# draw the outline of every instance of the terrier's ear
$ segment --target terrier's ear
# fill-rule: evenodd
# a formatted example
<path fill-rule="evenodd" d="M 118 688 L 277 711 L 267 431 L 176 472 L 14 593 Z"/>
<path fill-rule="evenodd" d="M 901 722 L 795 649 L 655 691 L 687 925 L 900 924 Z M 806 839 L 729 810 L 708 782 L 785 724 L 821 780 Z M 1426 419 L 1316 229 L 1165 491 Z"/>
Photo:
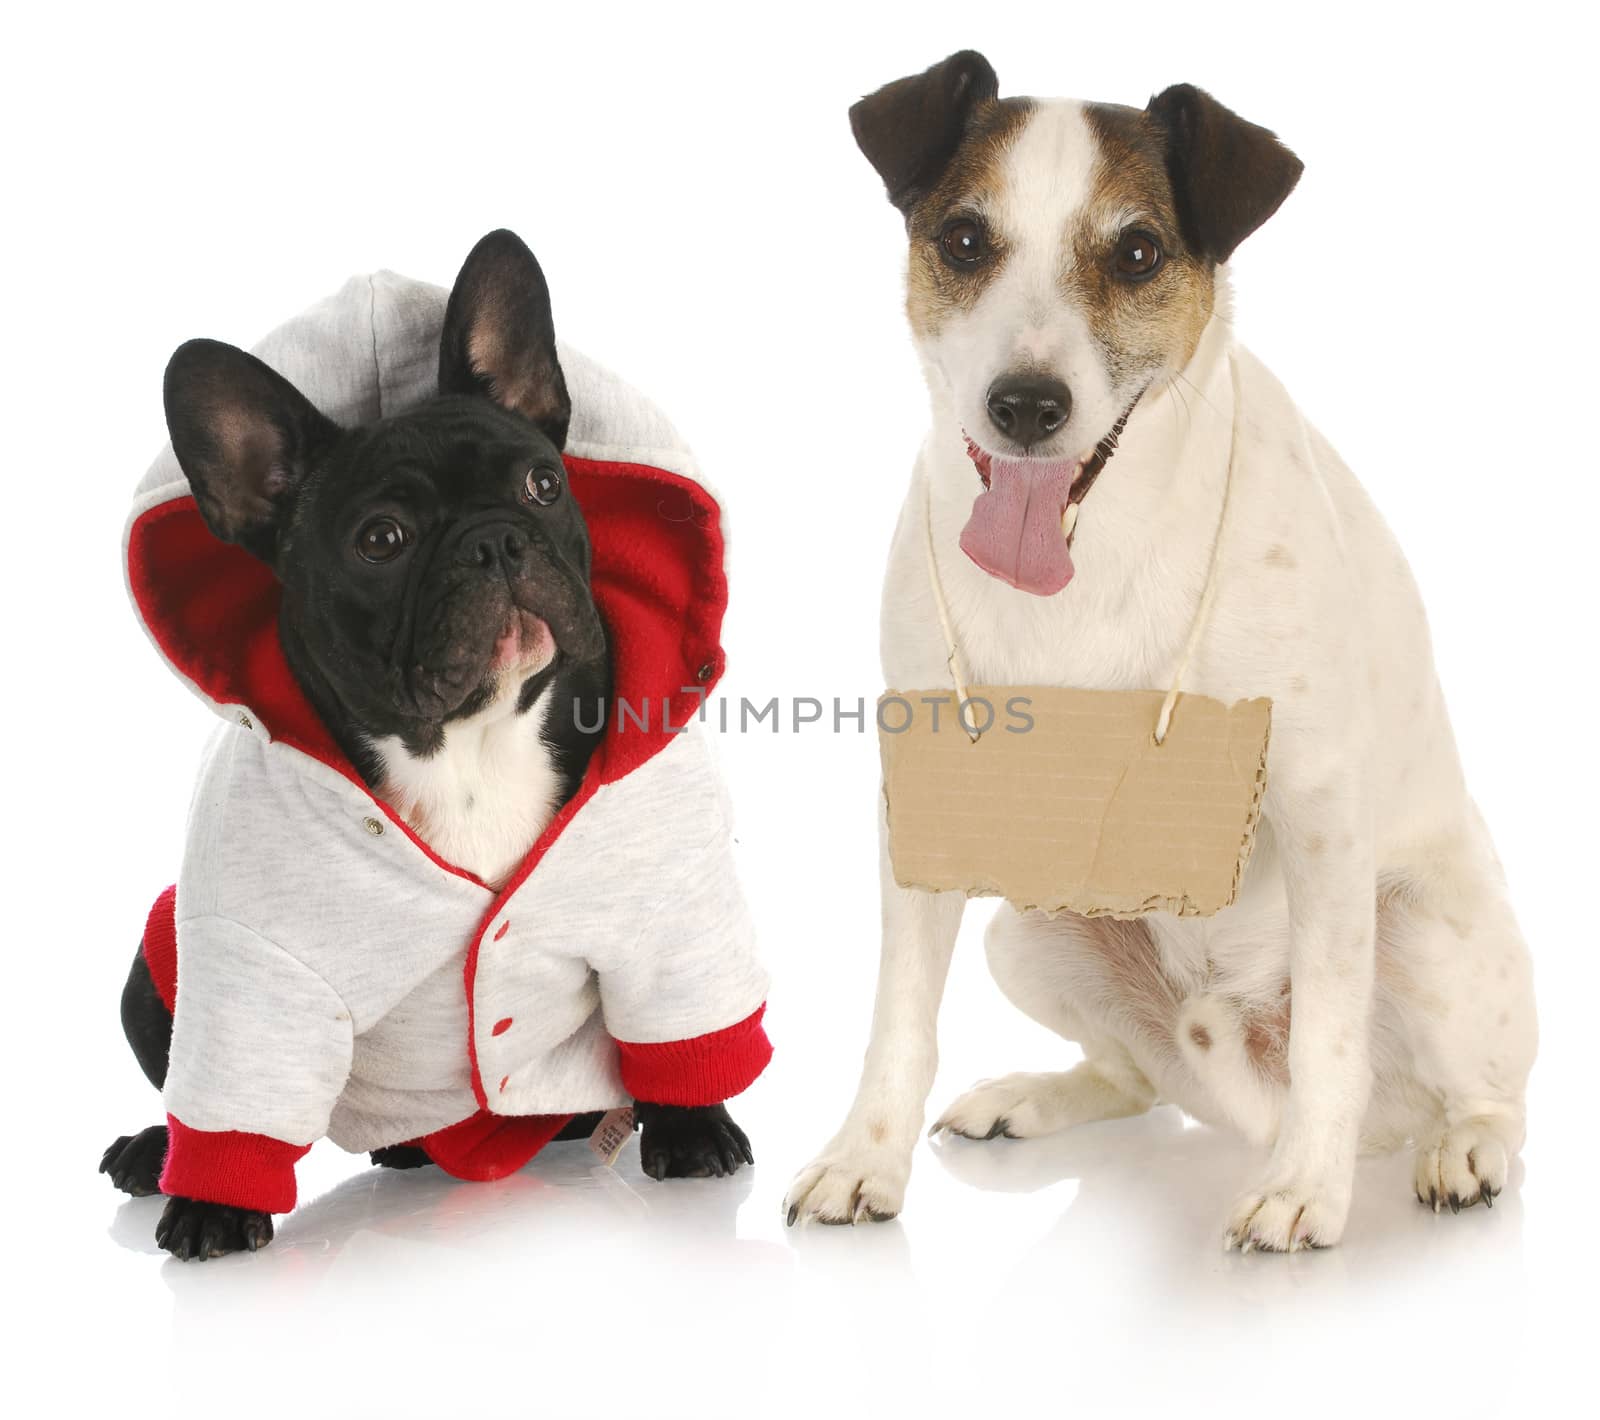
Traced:
<path fill-rule="evenodd" d="M 857 144 L 883 180 L 890 200 L 904 214 L 937 183 L 963 138 L 969 116 L 976 107 L 997 98 L 998 80 L 985 56 L 973 51 L 960 51 L 920 74 L 895 80 L 857 102 L 850 110 L 850 122 Z"/>
<path fill-rule="evenodd" d="M 164 405 L 173 448 L 209 529 L 222 540 L 237 544 L 268 563 L 274 561 L 279 537 L 312 466 L 340 435 L 340 429 L 313 406 L 290 382 L 250 353 L 214 340 L 192 340 L 179 347 L 167 365 L 164 382 Z"/>
<path fill-rule="evenodd" d="M 533 422 L 560 450 L 565 444 L 572 408 L 557 354 L 549 294 L 542 270 L 530 249 L 512 232 L 501 229 L 482 237 L 468 256 L 456 280 L 448 302 L 440 346 L 439 387 L 442 394 L 480 394 Z"/>
<path fill-rule="evenodd" d="M 1166 134 L 1166 163 L 1185 240 L 1199 254 L 1216 262 L 1225 262 L 1239 244 L 1273 214 L 1294 188 L 1304 168 L 1301 160 L 1265 128 L 1246 121 L 1200 89 L 1188 84 L 1173 85 L 1151 99 L 1146 110 Z"/>

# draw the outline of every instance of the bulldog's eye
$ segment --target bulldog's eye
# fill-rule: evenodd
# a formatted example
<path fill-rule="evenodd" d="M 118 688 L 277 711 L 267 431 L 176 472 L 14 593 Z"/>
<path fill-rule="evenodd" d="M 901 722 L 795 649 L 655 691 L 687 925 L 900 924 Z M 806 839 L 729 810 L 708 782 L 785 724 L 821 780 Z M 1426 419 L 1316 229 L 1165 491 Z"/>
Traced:
<path fill-rule="evenodd" d="M 357 550 L 362 558 L 371 563 L 383 563 L 393 560 L 410 541 L 409 535 L 399 522 L 390 517 L 377 517 L 363 525 L 357 536 Z"/>
<path fill-rule="evenodd" d="M 1131 230 L 1122 234 L 1118 242 L 1114 259 L 1114 267 L 1117 275 L 1123 279 L 1136 282 L 1149 279 L 1159 268 L 1163 259 L 1160 247 L 1147 232 Z"/>
<path fill-rule="evenodd" d="M 948 223 L 940 233 L 940 246 L 947 261 L 956 267 L 969 268 L 977 264 L 986 253 L 987 245 L 984 229 L 977 221 L 969 218 L 958 218 Z"/>
<path fill-rule="evenodd" d="M 536 468 L 528 470 L 525 480 L 523 494 L 524 500 L 539 506 L 550 506 L 560 498 L 562 485 L 559 473 L 551 468 Z"/>

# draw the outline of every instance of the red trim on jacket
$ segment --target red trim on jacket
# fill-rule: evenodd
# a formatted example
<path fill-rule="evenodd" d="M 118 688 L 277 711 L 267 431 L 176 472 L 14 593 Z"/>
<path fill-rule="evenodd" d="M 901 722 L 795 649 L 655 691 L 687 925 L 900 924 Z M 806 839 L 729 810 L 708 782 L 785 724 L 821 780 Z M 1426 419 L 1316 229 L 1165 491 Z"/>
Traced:
<path fill-rule="evenodd" d="M 287 1213 L 294 1207 L 296 1196 L 295 1163 L 309 1151 L 309 1145 L 294 1145 L 267 1136 L 239 1131 L 204 1131 L 193 1129 L 168 1114 L 168 1148 L 160 1182 L 162 1194 L 272 1213 Z"/>
<path fill-rule="evenodd" d="M 772 1047 L 762 1025 L 765 1004 L 734 1026 L 687 1040 L 647 1043 L 619 1042 L 623 1085 L 634 1099 L 679 1106 L 704 1106 L 720 1103 L 743 1092 L 760 1074 L 771 1058 Z"/>
<path fill-rule="evenodd" d="M 176 885 L 168 887 L 158 896 L 149 912 L 141 944 L 141 952 L 149 970 L 156 991 L 169 1015 L 175 1010 L 177 979 L 177 957 L 175 915 Z"/>
<path fill-rule="evenodd" d="M 521 1169 L 571 1120 L 571 1115 L 498 1116 L 480 1111 L 453 1125 L 416 1140 L 436 1165 L 455 1178 L 472 1181 L 489 1181 L 503 1178 Z"/>

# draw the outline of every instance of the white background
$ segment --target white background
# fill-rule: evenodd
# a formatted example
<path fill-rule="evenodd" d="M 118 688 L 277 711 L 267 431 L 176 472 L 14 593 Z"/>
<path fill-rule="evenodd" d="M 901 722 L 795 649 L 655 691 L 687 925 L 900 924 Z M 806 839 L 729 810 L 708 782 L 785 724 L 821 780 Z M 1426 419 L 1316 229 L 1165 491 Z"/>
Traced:
<path fill-rule="evenodd" d="M 9 17 L 2 77 L 8 474 L 3 543 L 8 880 L 6 1331 L 15 1351 L 0 1380 L 29 1413 L 202 1414 L 815 1413 L 1067 1410 L 1087 1414 L 1543 1413 L 1589 1370 L 1595 1249 L 1595 550 L 1593 73 L 1577 7 L 969 4 L 954 6 L 539 7 L 138 6 Z M 116 550 L 128 492 L 163 440 L 159 375 L 175 344 L 201 333 L 247 344 L 355 272 L 383 266 L 446 284 L 478 235 L 511 224 L 544 261 L 562 334 L 647 390 L 672 414 L 731 505 L 734 590 L 726 694 L 874 698 L 880 569 L 924 419 L 924 396 L 900 311 L 901 226 L 850 140 L 844 110 L 861 93 L 968 44 L 986 50 L 1008 91 L 1131 101 L 1187 79 L 1280 133 L 1307 161 L 1299 191 L 1234 260 L 1238 326 L 1360 473 L 1398 532 L 1423 586 L 1468 774 L 1498 840 L 1537 964 L 1543 1034 L 1524 1166 L 1497 1208 L 1433 1218 L 1411 1200 L 1408 1159 L 1364 1163 L 1345 1246 L 1295 1258 L 1223 1255 L 1219 1222 L 1254 1166 L 1246 1148 L 1164 1111 L 1039 1142 L 921 1147 L 903 1221 L 869 1229 L 784 1232 L 778 1206 L 786 1180 L 834 1130 L 853 1090 L 876 970 L 875 743 L 870 733 L 731 736 L 721 746 L 740 813 L 743 869 L 775 975 L 773 1069 L 738 1105 L 760 1163 L 732 1181 L 657 1186 L 640 1177 L 633 1146 L 610 1174 L 567 1145 L 497 1186 L 373 1172 L 325 1143 L 302 1165 L 302 1206 L 263 1255 L 184 1267 L 154 1251 L 157 1199 L 123 1203 L 93 1169 L 106 1142 L 160 1117 L 117 1028 L 117 997 L 150 896 L 173 877 L 204 712 L 159 664 L 125 606 Z M 1072 1051 L 1010 1010 L 982 969 L 980 905 L 970 912 L 947 1000 L 936 1108 L 978 1075 L 1063 1066 Z"/>

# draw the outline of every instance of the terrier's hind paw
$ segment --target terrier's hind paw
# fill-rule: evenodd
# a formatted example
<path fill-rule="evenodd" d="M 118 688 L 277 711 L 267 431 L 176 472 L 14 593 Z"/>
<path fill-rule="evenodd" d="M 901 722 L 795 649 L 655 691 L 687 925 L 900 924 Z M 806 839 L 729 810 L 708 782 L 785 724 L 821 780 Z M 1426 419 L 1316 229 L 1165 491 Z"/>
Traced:
<path fill-rule="evenodd" d="M 1454 1213 L 1481 1201 L 1489 1208 L 1506 1185 L 1510 1156 L 1504 1128 L 1494 1120 L 1470 1120 L 1448 1127 L 1435 1141 L 1419 1149 L 1415 1157 L 1414 1190 L 1419 1201 L 1439 1214 L 1446 1205 Z"/>
<path fill-rule="evenodd" d="M 159 1182 L 168 1146 L 168 1135 L 166 1125 L 150 1126 L 135 1136 L 120 1136 L 104 1152 L 98 1171 L 109 1176 L 115 1187 L 135 1198 L 159 1193 Z"/>
<path fill-rule="evenodd" d="M 1139 1098 L 1126 1092 L 1086 1062 L 1067 1072 L 1017 1073 L 980 1081 L 950 1105 L 930 1129 L 930 1136 L 945 1132 L 976 1140 L 1035 1138 L 1081 1124 L 1140 1114 L 1150 1107 L 1150 1096 Z"/>

